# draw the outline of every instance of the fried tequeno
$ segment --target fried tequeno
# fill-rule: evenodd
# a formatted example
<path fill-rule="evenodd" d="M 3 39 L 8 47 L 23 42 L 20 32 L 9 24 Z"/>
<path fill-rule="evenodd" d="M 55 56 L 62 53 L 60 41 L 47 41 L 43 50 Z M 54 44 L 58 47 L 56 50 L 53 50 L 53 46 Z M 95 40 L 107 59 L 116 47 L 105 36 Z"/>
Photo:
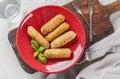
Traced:
<path fill-rule="evenodd" d="M 46 49 L 49 48 L 49 43 L 38 31 L 31 26 L 29 26 L 27 30 L 28 35 L 33 39 L 37 41 L 40 45 L 46 48 Z"/>
<path fill-rule="evenodd" d="M 44 52 L 44 56 L 45 54 L 46 58 L 50 59 L 61 58 L 69 58 L 71 55 L 72 51 L 68 48 L 61 48 L 57 49 L 46 49 Z"/>
<path fill-rule="evenodd" d="M 69 24 L 65 22 L 63 23 L 59 26 L 53 31 L 46 36 L 45 39 L 50 42 L 52 41 L 60 35 L 69 29 Z"/>
<path fill-rule="evenodd" d="M 58 26 L 65 20 L 65 17 L 61 14 L 59 14 L 54 17 L 41 27 L 41 33 L 44 35 L 46 35 L 52 31 Z"/>
<path fill-rule="evenodd" d="M 65 45 L 71 41 L 76 37 L 76 33 L 72 32 L 74 31 L 69 31 L 67 32 L 66 32 L 60 36 L 56 38 L 56 39 L 51 42 L 51 48 L 57 48 L 61 47 Z"/>

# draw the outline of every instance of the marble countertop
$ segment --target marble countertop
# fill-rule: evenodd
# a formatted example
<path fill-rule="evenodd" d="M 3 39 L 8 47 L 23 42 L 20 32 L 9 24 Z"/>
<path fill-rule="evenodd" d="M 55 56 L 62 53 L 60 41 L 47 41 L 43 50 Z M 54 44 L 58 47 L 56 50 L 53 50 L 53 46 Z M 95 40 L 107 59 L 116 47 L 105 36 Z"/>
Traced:
<path fill-rule="evenodd" d="M 8 22 L 7 20 L 1 19 L 0 20 L 0 79 L 16 79 L 14 78 L 19 79 L 41 79 L 41 77 L 43 74 L 44 73 L 37 72 L 33 74 L 26 73 L 21 67 L 19 63 L 11 46 L 8 40 L 8 32 L 13 29 L 17 27 L 18 27 L 20 20 L 17 24 L 13 24 L 13 25 Z M 22 12 L 24 12 L 24 15 L 34 9 L 40 6 L 51 4 L 55 4 L 60 5 L 60 6 L 65 4 L 73 0 L 21 0 Z M 119 16 L 120 17 L 120 12 L 118 12 L 111 16 L 111 20 L 113 25 L 116 26 L 115 29 L 116 27 L 117 29 L 117 26 L 120 26 L 120 24 L 118 24 L 118 23 L 120 19 L 119 17 L 118 19 Z M 103 5 L 107 5 L 106 4 L 111 2 L 109 1 L 113 2 L 111 1 L 116 1 L 114 0 L 100 0 Z M 117 19 L 115 19 L 116 17 L 117 17 Z"/>

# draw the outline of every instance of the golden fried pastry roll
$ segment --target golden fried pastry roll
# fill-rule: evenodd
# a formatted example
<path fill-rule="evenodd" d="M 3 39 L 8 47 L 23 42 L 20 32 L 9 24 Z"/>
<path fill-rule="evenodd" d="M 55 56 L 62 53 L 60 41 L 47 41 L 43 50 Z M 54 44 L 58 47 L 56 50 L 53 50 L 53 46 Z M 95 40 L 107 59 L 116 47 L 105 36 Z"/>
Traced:
<path fill-rule="evenodd" d="M 46 48 L 46 49 L 49 48 L 49 42 L 36 30 L 31 26 L 29 26 L 27 30 L 28 35 L 35 40 L 42 46 Z"/>
<path fill-rule="evenodd" d="M 52 41 L 57 37 L 69 29 L 69 24 L 65 22 L 63 23 L 59 26 L 53 31 L 46 36 L 45 39 L 50 42 Z"/>
<path fill-rule="evenodd" d="M 41 27 L 41 33 L 44 35 L 46 35 L 52 31 L 58 26 L 65 20 L 65 17 L 61 14 L 59 14 L 57 15 L 50 20 L 44 25 Z"/>
<path fill-rule="evenodd" d="M 71 55 L 72 51 L 68 48 L 61 48 L 57 49 L 48 49 L 44 51 L 44 56 L 45 54 L 46 58 L 50 59 L 59 58 L 69 58 Z"/>
<path fill-rule="evenodd" d="M 54 40 L 51 42 L 51 48 L 56 48 L 61 47 L 65 45 L 71 41 L 76 37 L 76 35 L 73 31 L 69 31 L 65 33 L 58 37 Z"/>

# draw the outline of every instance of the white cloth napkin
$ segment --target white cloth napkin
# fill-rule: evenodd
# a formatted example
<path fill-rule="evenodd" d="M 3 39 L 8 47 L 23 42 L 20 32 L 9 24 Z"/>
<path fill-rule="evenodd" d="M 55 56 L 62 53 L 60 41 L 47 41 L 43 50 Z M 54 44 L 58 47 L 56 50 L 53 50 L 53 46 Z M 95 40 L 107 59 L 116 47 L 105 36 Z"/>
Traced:
<path fill-rule="evenodd" d="M 56 74 L 51 74 L 47 76 L 46 76 L 42 79 L 120 79 L 120 27 L 119 29 L 120 25 L 119 23 L 119 28 L 117 24 L 117 28 L 115 28 L 115 32 L 110 35 L 102 40 L 96 43 L 90 47 L 85 51 L 85 59 L 87 61 L 82 64 L 76 64 L 75 66 L 64 72 Z M 115 21 L 118 22 L 118 20 Z M 119 19 L 120 21 L 120 18 Z"/>
<path fill-rule="evenodd" d="M 86 60 L 90 61 L 95 59 L 101 57 L 110 52 L 120 52 L 120 27 L 119 29 L 114 32 L 114 33 L 102 40 L 96 43 L 90 47 L 86 50 Z"/>

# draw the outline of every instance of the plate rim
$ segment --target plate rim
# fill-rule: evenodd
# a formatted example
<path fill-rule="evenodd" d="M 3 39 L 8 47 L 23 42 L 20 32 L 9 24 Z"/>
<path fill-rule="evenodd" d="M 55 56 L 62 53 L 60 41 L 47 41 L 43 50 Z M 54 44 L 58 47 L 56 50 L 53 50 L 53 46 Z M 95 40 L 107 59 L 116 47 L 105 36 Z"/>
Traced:
<path fill-rule="evenodd" d="M 35 70 L 40 71 L 46 73 L 52 74 L 65 71 L 66 70 L 67 70 L 75 65 L 75 63 L 79 61 L 79 60 L 82 56 L 84 52 L 86 44 L 86 35 L 85 30 L 83 26 L 84 26 L 80 20 L 81 19 L 78 19 L 78 18 L 73 12 L 66 8 L 62 6 L 56 5 L 43 5 L 45 6 L 41 6 L 36 8 L 28 13 L 26 13 L 28 14 L 24 16 L 24 17 L 18 26 L 18 28 L 16 34 L 16 44 L 18 52 L 19 53 L 21 58 L 22 58 L 25 63 Z M 80 55 L 74 63 L 73 63 L 68 67 L 59 71 L 52 72 L 50 71 L 45 71 L 31 67 L 31 65 L 29 65 L 29 63 L 25 61 L 24 57 L 22 57 L 22 56 L 19 50 L 18 51 L 19 47 L 18 45 L 18 41 L 17 37 L 18 39 L 18 34 L 20 27 L 24 21 L 25 19 L 26 18 L 33 12 L 38 9 L 40 8 L 44 8 L 42 7 L 58 7 L 65 10 L 73 15 L 76 19 L 76 20 L 80 21 L 79 22 L 81 25 L 82 30 L 84 35 L 83 34 L 84 38 L 84 42 L 82 50 Z"/>

